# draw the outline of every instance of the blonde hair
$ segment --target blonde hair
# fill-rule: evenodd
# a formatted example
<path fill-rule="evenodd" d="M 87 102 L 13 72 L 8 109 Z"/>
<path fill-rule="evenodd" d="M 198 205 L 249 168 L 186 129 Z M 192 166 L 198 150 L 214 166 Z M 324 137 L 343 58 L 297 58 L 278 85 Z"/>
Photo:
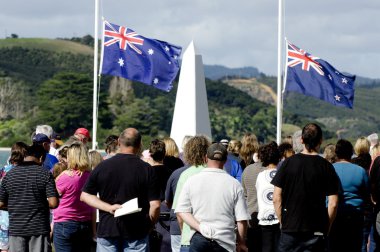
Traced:
<path fill-rule="evenodd" d="M 242 143 L 238 140 L 231 140 L 228 145 L 227 151 L 231 152 L 235 154 L 239 154 L 240 150 L 242 146 Z"/>
<path fill-rule="evenodd" d="M 331 163 L 335 163 L 337 158 L 335 151 L 335 145 L 333 144 L 327 144 L 325 148 L 323 153 L 323 157 L 328 161 Z"/>
<path fill-rule="evenodd" d="M 99 163 L 103 161 L 103 157 L 102 156 L 99 152 L 95 150 L 90 150 L 88 154 L 89 158 L 89 167 L 90 165 L 91 169 L 94 169 Z"/>
<path fill-rule="evenodd" d="M 246 166 L 250 165 L 252 161 L 253 154 L 258 152 L 259 146 L 259 144 L 256 135 L 250 133 L 246 133 L 241 140 L 242 146 L 240 150 L 240 156 L 244 162 Z"/>
<path fill-rule="evenodd" d="M 89 158 L 87 150 L 82 142 L 73 142 L 72 144 L 68 146 L 67 155 L 67 166 L 68 170 L 77 170 L 81 172 L 88 171 L 90 170 L 90 165 Z"/>
<path fill-rule="evenodd" d="M 189 165 L 194 166 L 198 166 L 205 165 L 206 161 L 205 159 L 207 152 L 208 147 L 210 146 L 210 142 L 208 138 L 204 136 L 200 135 L 197 135 L 197 136 L 190 138 L 186 144 L 184 150 L 184 156 L 185 160 Z"/>
<path fill-rule="evenodd" d="M 379 156 L 380 154 L 380 146 L 379 144 L 375 144 L 377 145 L 374 145 L 371 151 L 371 157 L 373 161 L 377 156 Z"/>
<path fill-rule="evenodd" d="M 358 138 L 355 144 L 354 149 L 356 155 L 358 156 L 364 154 L 369 153 L 370 148 L 370 144 L 369 140 L 365 137 L 362 137 Z"/>
<path fill-rule="evenodd" d="M 165 145 L 165 151 L 166 149 L 165 156 L 171 156 L 179 158 L 179 151 L 178 147 L 175 142 L 172 138 L 164 138 L 163 141 Z"/>

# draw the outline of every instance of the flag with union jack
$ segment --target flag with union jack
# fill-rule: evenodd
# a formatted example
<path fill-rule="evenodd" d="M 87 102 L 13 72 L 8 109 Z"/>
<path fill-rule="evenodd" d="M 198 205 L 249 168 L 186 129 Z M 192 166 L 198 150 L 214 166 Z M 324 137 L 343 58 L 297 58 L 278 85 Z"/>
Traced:
<path fill-rule="evenodd" d="M 179 68 L 179 58 L 182 48 L 163 41 L 146 38 L 129 28 L 104 21 L 103 46 L 102 59 L 100 73 L 108 75 L 116 76 L 140 82 L 168 92 L 173 88 L 172 83 L 177 75 Z"/>
<path fill-rule="evenodd" d="M 344 74 L 336 69 L 327 62 L 310 54 L 287 41 L 287 55 L 285 81 L 286 80 L 284 91 L 292 91 L 323 100 L 337 106 L 353 108 L 355 75 Z"/>

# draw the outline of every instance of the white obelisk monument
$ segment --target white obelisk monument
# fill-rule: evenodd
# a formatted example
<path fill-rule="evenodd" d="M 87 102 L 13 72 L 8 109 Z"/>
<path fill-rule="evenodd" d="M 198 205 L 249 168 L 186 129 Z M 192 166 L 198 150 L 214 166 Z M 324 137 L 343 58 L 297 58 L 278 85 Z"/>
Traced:
<path fill-rule="evenodd" d="M 192 41 L 185 51 L 183 55 L 180 75 L 172 124 L 170 137 L 173 138 L 180 149 L 182 144 L 183 138 L 187 135 L 194 136 L 198 134 L 206 135 L 212 139 L 209 115 L 206 89 L 204 71 L 202 57 L 197 51 Z"/>

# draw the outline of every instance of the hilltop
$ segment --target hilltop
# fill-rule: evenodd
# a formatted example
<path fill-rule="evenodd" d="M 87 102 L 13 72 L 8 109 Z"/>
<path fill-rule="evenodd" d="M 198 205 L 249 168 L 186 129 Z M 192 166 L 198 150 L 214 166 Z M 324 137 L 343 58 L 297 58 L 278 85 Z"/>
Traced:
<path fill-rule="evenodd" d="M 74 54 L 93 55 L 93 48 L 89 47 L 89 46 L 74 42 L 66 40 L 60 39 L 33 38 L 8 38 L 6 39 L 0 39 L 0 49 L 5 48 L 9 48 L 20 47 L 26 49 L 36 49 L 48 51 L 57 53 L 62 52 L 66 52 Z"/>

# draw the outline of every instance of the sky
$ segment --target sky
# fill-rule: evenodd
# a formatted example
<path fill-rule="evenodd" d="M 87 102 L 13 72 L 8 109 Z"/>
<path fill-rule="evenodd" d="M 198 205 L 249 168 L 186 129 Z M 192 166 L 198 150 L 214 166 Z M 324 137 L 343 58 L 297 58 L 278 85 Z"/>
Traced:
<path fill-rule="evenodd" d="M 104 16 L 109 22 L 129 27 L 145 37 L 163 40 L 186 48 L 189 44 L 193 40 L 205 63 L 235 67 L 254 66 L 267 75 L 277 75 L 278 11 L 278 1 L 256 0 L 142 0 L 135 1 L 120 0 L 100 0 L 100 16 Z M 329 62 L 338 70 L 365 77 L 380 79 L 380 1 L 376 0 L 347 1 L 341 0 L 298 1 L 294 0 L 284 1 L 283 16 L 284 37 L 297 46 Z M 48 38 L 67 37 L 81 37 L 88 34 L 94 36 L 94 20 L 95 0 L 67 0 L 63 1 L 47 0 L 14 0 L 3 2 L 0 11 L 0 39 L 14 33 L 21 37 L 37 37 Z M 285 43 L 281 54 L 285 55 Z"/>

